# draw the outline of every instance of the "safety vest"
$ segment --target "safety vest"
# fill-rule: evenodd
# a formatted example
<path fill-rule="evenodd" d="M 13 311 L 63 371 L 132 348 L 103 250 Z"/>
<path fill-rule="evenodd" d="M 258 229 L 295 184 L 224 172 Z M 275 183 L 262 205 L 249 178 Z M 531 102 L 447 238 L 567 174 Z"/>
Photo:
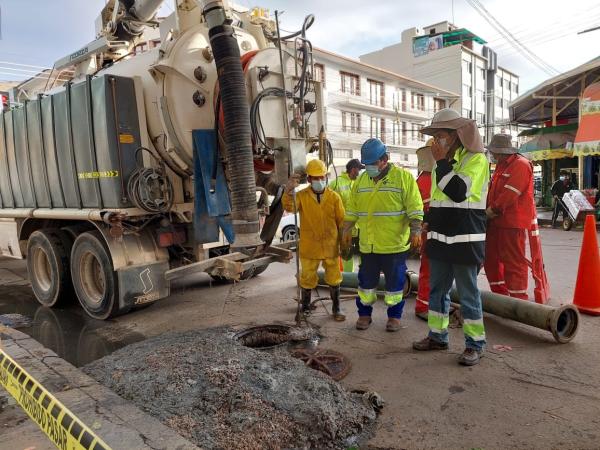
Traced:
<path fill-rule="evenodd" d="M 529 230 L 532 224 L 532 220 L 537 218 L 535 208 L 533 190 L 533 168 L 531 162 L 523 156 L 516 154 L 510 156 L 502 162 L 497 164 L 490 185 L 487 201 L 488 205 L 498 216 L 490 220 L 489 225 L 504 228 L 516 228 Z"/>
<path fill-rule="evenodd" d="M 365 253 L 388 254 L 404 252 L 410 248 L 409 240 L 410 234 L 409 222 L 414 219 L 423 220 L 423 206 L 417 185 L 412 174 L 391 164 L 387 174 L 376 183 L 365 171 L 354 182 L 344 220 L 357 223 L 360 233 L 360 252 Z"/>
<path fill-rule="evenodd" d="M 352 188 L 353 182 L 350 178 L 346 172 L 344 172 L 333 181 L 329 186 L 332 190 L 338 193 L 341 198 L 345 208 L 347 207 L 348 201 L 350 197 Z"/>
<path fill-rule="evenodd" d="M 432 184 L 431 199 L 427 217 L 428 229 L 426 251 L 430 258 L 458 264 L 481 264 L 484 260 L 486 232 L 486 198 L 489 180 L 489 164 L 484 153 L 472 153 L 461 147 L 457 150 L 453 161 L 438 161 L 432 175 Z"/>

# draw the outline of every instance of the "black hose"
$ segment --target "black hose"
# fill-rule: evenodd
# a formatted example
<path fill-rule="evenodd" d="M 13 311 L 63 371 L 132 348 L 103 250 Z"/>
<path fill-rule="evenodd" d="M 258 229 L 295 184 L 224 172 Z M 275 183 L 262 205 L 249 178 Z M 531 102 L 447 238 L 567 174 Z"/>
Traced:
<path fill-rule="evenodd" d="M 224 115 L 224 138 L 226 146 L 230 185 L 233 228 L 236 236 L 236 244 L 246 245 L 251 243 L 258 244 L 259 225 L 256 198 L 256 189 L 253 159 L 250 119 L 244 75 L 240 59 L 239 45 L 234 35 L 234 30 L 229 21 L 225 21 L 222 25 L 213 26 L 209 31 L 210 42 L 216 65 L 220 89 L 220 94 Z"/>

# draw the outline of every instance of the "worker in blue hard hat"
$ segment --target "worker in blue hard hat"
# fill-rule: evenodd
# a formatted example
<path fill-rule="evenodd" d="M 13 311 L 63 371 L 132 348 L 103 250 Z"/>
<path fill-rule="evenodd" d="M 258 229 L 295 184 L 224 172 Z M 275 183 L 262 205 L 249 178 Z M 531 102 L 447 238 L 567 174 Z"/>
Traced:
<path fill-rule="evenodd" d="M 289 212 L 298 212 L 300 217 L 300 229 L 299 254 L 301 270 L 299 280 L 301 291 L 301 305 L 303 314 L 309 314 L 312 290 L 316 288 L 318 283 L 317 270 L 321 264 L 325 271 L 324 280 L 330 288 L 330 294 L 332 301 L 332 314 L 335 321 L 345 321 L 345 316 L 340 305 L 340 286 L 342 279 L 339 263 L 340 248 L 339 239 L 344 220 L 344 209 L 342 201 L 339 195 L 327 186 L 327 169 L 324 162 L 315 158 L 306 165 L 306 173 L 308 177 L 309 186 L 296 193 L 295 189 L 299 183 L 299 175 L 292 175 L 285 187 L 285 192 L 282 198 L 284 209 Z"/>
<path fill-rule="evenodd" d="M 355 327 L 360 330 L 366 330 L 372 322 L 371 317 L 373 306 L 377 299 L 376 289 L 378 285 L 381 272 L 385 274 L 385 290 L 384 301 L 387 306 L 388 319 L 386 330 L 392 332 L 399 330 L 404 305 L 403 290 L 405 282 L 406 260 L 409 248 L 419 249 L 421 241 L 421 225 L 423 218 L 423 205 L 416 181 L 409 172 L 390 163 L 387 148 L 380 139 L 370 138 L 361 146 L 361 163 L 365 165 L 365 171 L 357 179 L 353 185 L 346 212 L 342 247 L 349 246 L 352 236 L 351 231 L 355 224 L 359 227 L 359 243 L 361 258 L 358 276 L 359 283 L 356 301 L 359 317 Z"/>

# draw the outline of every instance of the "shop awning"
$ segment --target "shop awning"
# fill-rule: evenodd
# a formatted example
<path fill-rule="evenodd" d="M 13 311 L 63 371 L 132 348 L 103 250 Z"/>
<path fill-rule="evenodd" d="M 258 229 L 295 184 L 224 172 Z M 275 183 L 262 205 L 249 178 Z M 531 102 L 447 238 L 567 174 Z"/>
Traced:
<path fill-rule="evenodd" d="M 600 83 L 594 83 L 587 87 L 582 95 L 580 113 L 580 122 L 574 145 L 574 156 L 585 156 L 600 155 Z"/>
<path fill-rule="evenodd" d="M 519 136 L 531 136 L 530 140 L 521 146 L 519 150 L 521 154 L 534 161 L 568 158 L 573 157 L 573 144 L 577 130 L 577 124 L 569 124 L 567 125 L 532 129 L 523 131 Z"/>

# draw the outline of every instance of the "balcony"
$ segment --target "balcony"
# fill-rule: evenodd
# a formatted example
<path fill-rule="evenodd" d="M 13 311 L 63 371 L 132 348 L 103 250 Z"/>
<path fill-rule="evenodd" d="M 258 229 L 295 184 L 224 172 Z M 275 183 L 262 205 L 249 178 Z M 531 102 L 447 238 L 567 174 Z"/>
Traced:
<path fill-rule="evenodd" d="M 410 119 L 427 119 L 429 116 L 425 108 L 421 109 L 411 107 L 410 103 L 406 102 L 397 103 L 391 100 L 383 106 L 372 103 L 369 97 L 362 95 L 355 95 L 338 91 L 328 91 L 328 105 L 331 105 L 352 107 L 366 112 L 390 115 L 392 114 L 400 117 L 404 117 Z"/>

